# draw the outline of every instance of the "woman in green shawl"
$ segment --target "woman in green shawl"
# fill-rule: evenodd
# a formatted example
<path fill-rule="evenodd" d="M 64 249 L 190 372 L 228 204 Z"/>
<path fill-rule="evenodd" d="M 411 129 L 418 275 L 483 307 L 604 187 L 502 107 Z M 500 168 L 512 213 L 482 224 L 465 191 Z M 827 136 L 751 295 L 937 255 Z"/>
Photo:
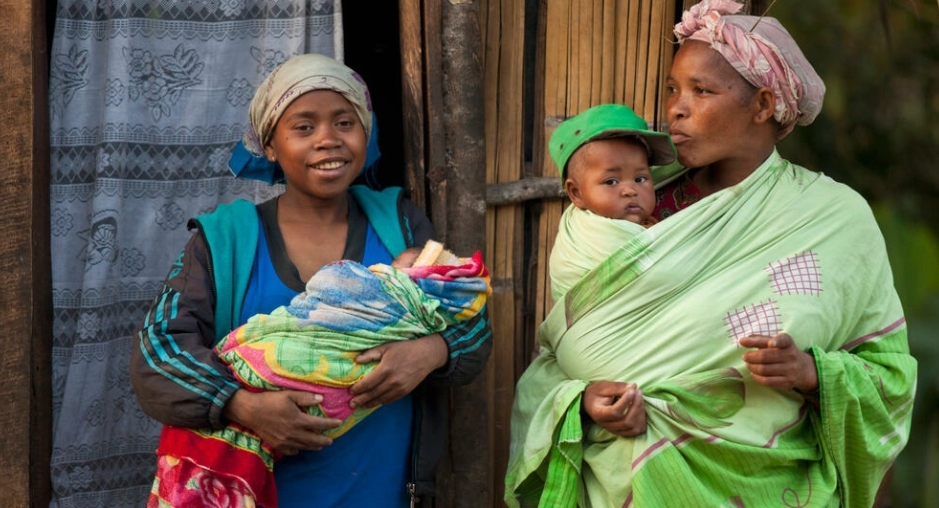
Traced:
<path fill-rule="evenodd" d="M 774 146 L 797 125 L 809 125 L 821 109 L 825 86 L 784 28 L 774 18 L 734 15 L 742 6 L 729 0 L 706 0 L 688 10 L 674 30 L 680 44 L 667 80 L 669 131 L 684 169 L 678 174 L 658 175 L 657 223 L 623 244 L 560 299 L 539 330 L 541 353 L 519 380 L 512 419 L 512 438 L 505 499 L 509 506 L 671 507 L 754 506 L 826 507 L 871 505 L 883 475 L 907 442 L 917 362 L 909 355 L 904 315 L 895 291 L 882 236 L 864 199 L 847 187 L 782 159 Z"/>

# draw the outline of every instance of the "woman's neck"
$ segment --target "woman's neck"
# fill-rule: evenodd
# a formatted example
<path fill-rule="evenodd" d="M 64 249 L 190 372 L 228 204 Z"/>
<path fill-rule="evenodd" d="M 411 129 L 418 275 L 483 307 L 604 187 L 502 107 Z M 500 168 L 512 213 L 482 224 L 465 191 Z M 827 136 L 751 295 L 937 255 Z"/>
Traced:
<path fill-rule="evenodd" d="M 306 281 L 323 266 L 331 262 L 341 259 L 347 242 L 349 205 L 347 192 L 333 199 L 318 200 L 305 195 L 286 192 L 278 198 L 277 221 L 288 257 L 295 267 L 301 279 Z"/>
<path fill-rule="evenodd" d="M 308 223 L 325 223 L 346 222 L 348 217 L 348 193 L 344 193 L 329 199 L 319 199 L 303 194 L 293 193 L 288 190 L 278 197 L 278 217 L 280 221 Z"/>
<path fill-rule="evenodd" d="M 767 149 L 756 150 L 744 157 L 724 159 L 700 168 L 691 176 L 692 180 L 704 196 L 709 195 L 738 184 L 754 172 L 773 152 L 775 146 L 771 146 Z"/>

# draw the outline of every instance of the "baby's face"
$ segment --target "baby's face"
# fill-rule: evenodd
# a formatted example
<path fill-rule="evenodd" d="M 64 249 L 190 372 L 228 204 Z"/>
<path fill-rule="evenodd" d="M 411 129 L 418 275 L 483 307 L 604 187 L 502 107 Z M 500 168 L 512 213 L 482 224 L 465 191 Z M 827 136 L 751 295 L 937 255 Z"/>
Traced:
<path fill-rule="evenodd" d="M 625 219 L 639 224 L 651 216 L 655 205 L 655 194 L 646 148 L 636 140 L 615 138 L 590 141 L 579 148 L 570 158 L 568 164 L 568 179 L 564 183 L 570 199 L 578 207 L 612 219 Z"/>

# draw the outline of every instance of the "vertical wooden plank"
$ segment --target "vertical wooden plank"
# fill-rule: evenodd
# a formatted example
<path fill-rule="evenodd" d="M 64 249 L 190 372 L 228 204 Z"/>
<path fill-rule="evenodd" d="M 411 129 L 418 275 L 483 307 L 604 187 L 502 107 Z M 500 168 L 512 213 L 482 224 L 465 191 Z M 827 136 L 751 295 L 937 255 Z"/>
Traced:
<path fill-rule="evenodd" d="M 49 249 L 49 184 L 47 91 L 48 59 L 44 1 L 0 0 L 1 21 L 0 44 L 4 49 L 0 54 L 0 120 L 6 132 L 0 141 L 0 217 L 0 299 L 3 353 L 0 360 L 0 506 L 48 506 L 51 492 L 50 473 L 51 441 L 51 259 Z"/>
<path fill-rule="evenodd" d="M 616 79 L 617 41 L 616 25 L 618 21 L 616 17 L 616 0 L 604 0 L 602 4 L 601 25 L 602 29 L 601 52 L 602 57 L 601 66 L 601 82 L 600 93 L 597 103 L 608 103 L 614 101 L 614 92 Z"/>
<path fill-rule="evenodd" d="M 420 207 L 426 207 L 424 144 L 425 135 L 424 126 L 423 44 L 420 0 L 399 0 L 400 39 L 402 74 L 402 124 L 404 145 L 403 149 L 406 180 L 411 200 Z"/>
<path fill-rule="evenodd" d="M 558 172 L 548 153 L 547 143 L 556 126 L 567 116 L 567 97 L 570 86 L 570 69 L 576 69 L 574 59 L 568 59 L 568 48 L 575 47 L 571 37 L 573 22 L 571 12 L 577 10 L 577 0 L 551 0 L 544 3 L 544 47 L 539 49 L 545 60 L 543 80 L 536 85 L 544 87 L 543 101 L 535 106 L 543 110 L 543 119 L 536 137 L 540 140 L 534 145 L 539 148 L 533 154 L 533 160 L 540 162 L 535 169 L 535 175 L 547 177 L 558 177 Z M 532 243 L 536 252 L 534 273 L 536 297 L 534 312 L 535 328 L 542 322 L 553 304 L 550 297 L 550 283 L 548 271 L 548 256 L 553 243 L 553 232 L 558 227 L 554 219 L 561 204 L 554 201 L 543 201 L 535 229 L 539 233 Z"/>
<path fill-rule="evenodd" d="M 441 3 L 441 79 L 439 83 L 443 91 L 443 132 L 446 154 L 447 243 L 454 252 L 469 253 L 485 249 L 485 134 L 479 17 L 480 2 L 475 0 Z M 492 471 L 490 467 L 491 443 L 490 379 L 487 375 L 466 386 L 453 388 L 450 409 L 450 462 L 453 478 L 450 488 L 451 506 L 472 508 L 491 505 Z"/>
<path fill-rule="evenodd" d="M 614 92 L 613 101 L 622 104 L 629 104 L 626 100 L 627 88 L 628 86 L 625 78 L 626 72 L 627 31 L 625 27 L 628 20 L 628 0 L 615 0 L 614 13 L 614 17 L 616 21 L 614 28 L 614 65 L 612 70 L 613 74 Z"/>
<path fill-rule="evenodd" d="M 598 0 L 593 2 L 588 6 L 591 17 L 591 22 L 592 30 L 588 33 L 591 35 L 589 49 L 591 57 L 590 69 L 586 76 L 589 76 L 589 102 L 592 104 L 600 103 L 602 94 L 601 92 L 604 79 L 603 68 L 603 63 L 605 47 L 603 43 L 604 35 L 603 6 L 604 0 Z"/>
<path fill-rule="evenodd" d="M 441 241 L 446 242 L 447 222 L 446 150 L 444 141 L 443 130 L 444 109 L 442 96 L 443 91 L 440 85 L 442 68 L 441 41 L 441 12 L 440 1 L 422 1 L 423 22 L 424 88 L 424 98 L 426 110 L 424 135 L 427 188 L 430 195 L 430 216 Z"/>
<path fill-rule="evenodd" d="M 635 109 L 637 99 L 636 80 L 639 74 L 637 34 L 640 21 L 639 14 L 639 6 L 640 0 L 624 0 L 627 4 L 627 11 L 628 13 L 625 24 L 622 28 L 626 35 L 625 57 L 626 63 L 624 76 L 622 78 L 625 83 L 625 89 L 624 104 Z"/>
<path fill-rule="evenodd" d="M 574 53 L 578 56 L 571 55 L 572 60 L 577 62 L 570 67 L 574 72 L 569 73 L 570 88 L 567 93 L 566 102 L 565 116 L 570 117 L 590 106 L 591 96 L 591 67 L 593 48 L 591 43 L 593 30 L 592 3 L 596 0 L 577 0 L 571 13 L 576 22 L 572 23 L 570 35 L 572 42 L 571 47 L 575 49 Z"/>
<path fill-rule="evenodd" d="M 567 49 L 568 68 L 579 70 L 583 68 L 581 61 L 587 54 L 581 44 L 582 11 L 581 6 L 582 0 L 572 0 L 570 3 L 568 31 L 565 35 L 568 41 Z M 579 72 L 569 72 L 563 76 L 567 86 L 560 114 L 566 117 L 571 109 L 579 109 L 580 105 L 577 101 L 581 100 Z M 568 99 L 575 100 L 573 104 L 567 103 Z"/>
<path fill-rule="evenodd" d="M 530 202 L 525 220 L 526 239 L 531 240 L 524 253 L 524 275 L 526 279 L 525 297 L 524 333 L 516 338 L 516 382 L 530 362 L 532 353 L 535 349 L 535 333 L 541 322 L 539 317 L 542 313 L 539 307 L 541 297 L 539 276 L 539 248 L 537 243 L 541 235 L 537 233 L 540 226 L 538 211 L 541 204 Z M 525 172 L 525 176 L 540 176 L 543 172 L 544 137 L 540 134 L 545 122 L 546 113 L 543 106 L 547 92 L 546 78 L 548 61 L 546 54 L 547 9 L 548 0 L 533 0 L 538 3 L 534 7 L 537 12 L 527 14 L 535 17 L 535 31 L 534 40 L 530 42 L 533 59 L 532 83 L 531 140 L 530 164 Z"/>
<path fill-rule="evenodd" d="M 504 477 L 509 445 L 509 427 L 516 375 L 515 360 L 516 338 L 524 330 L 521 315 L 522 284 L 520 263 L 522 259 L 524 204 L 489 207 L 487 214 L 487 254 L 493 289 L 489 307 L 494 336 L 494 348 L 490 364 L 492 424 L 492 457 L 490 468 L 493 473 L 493 502 L 500 506 L 504 490 Z M 487 2 L 485 50 L 484 60 L 486 119 L 487 184 L 517 181 L 522 177 L 525 137 L 523 132 L 525 7 L 525 2 Z"/>
<path fill-rule="evenodd" d="M 639 0 L 639 20 L 635 30 L 637 53 L 634 102 L 632 108 L 641 116 L 646 115 L 647 104 L 646 99 L 647 78 L 649 71 L 649 39 L 651 19 L 651 4 L 656 0 Z"/>
<path fill-rule="evenodd" d="M 656 105 L 653 117 L 649 118 L 656 130 L 664 131 L 666 119 L 665 112 L 665 105 L 667 98 L 665 94 L 665 82 L 671 67 L 672 57 L 677 47 L 673 44 L 674 38 L 673 29 L 676 22 L 673 18 L 675 10 L 675 0 L 665 0 L 660 3 L 660 10 L 656 17 L 661 21 L 662 27 L 659 39 L 660 43 L 658 49 L 658 65 L 655 74 L 658 79 L 655 89 L 656 93 L 655 100 Z"/>

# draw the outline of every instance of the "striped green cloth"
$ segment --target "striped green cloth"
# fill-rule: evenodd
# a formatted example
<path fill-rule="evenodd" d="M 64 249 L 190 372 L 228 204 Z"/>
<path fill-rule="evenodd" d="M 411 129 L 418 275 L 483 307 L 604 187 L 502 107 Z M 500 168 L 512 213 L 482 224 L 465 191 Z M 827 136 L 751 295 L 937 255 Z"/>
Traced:
<path fill-rule="evenodd" d="M 538 331 L 542 352 L 519 380 L 512 415 L 512 435 L 504 501 L 510 506 L 667 507 L 789 507 L 870 506 L 884 473 L 907 442 L 917 364 L 908 352 L 905 318 L 893 284 L 883 239 L 865 200 L 849 188 L 783 160 L 775 153 L 742 183 L 710 196 L 634 236 L 575 284 L 554 308 Z M 752 334 L 772 335 L 787 331 L 802 348 L 815 354 L 820 380 L 820 399 L 816 405 L 794 391 L 768 388 L 753 381 L 743 361 L 739 339 Z M 589 380 L 615 380 L 637 383 L 643 391 L 648 421 L 647 433 L 634 438 L 615 437 L 594 424 L 583 428 L 580 419 L 581 395 Z"/>

